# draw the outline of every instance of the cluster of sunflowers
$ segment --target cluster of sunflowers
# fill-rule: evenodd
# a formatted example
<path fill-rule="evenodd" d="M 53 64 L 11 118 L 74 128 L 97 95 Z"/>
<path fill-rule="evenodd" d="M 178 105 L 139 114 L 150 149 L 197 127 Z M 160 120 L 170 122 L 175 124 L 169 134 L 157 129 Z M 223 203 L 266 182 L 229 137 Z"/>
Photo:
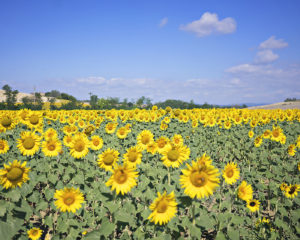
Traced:
<path fill-rule="evenodd" d="M 191 159 L 191 150 L 182 135 L 174 131 L 170 137 L 163 135 L 157 136 L 144 124 L 160 122 L 159 129 L 162 133 L 171 127 L 171 123 L 177 120 L 178 124 L 191 124 L 192 129 L 204 127 L 230 130 L 233 126 L 238 127 L 248 124 L 251 128 L 248 134 L 249 138 L 254 138 L 254 127 L 263 126 L 272 122 L 300 121 L 300 111 L 282 110 L 271 111 L 227 110 L 205 110 L 201 109 L 183 110 L 167 108 L 158 110 L 155 105 L 150 111 L 142 110 L 77 111 L 33 111 L 26 109 L 14 112 L 1 111 L 0 116 L 0 133 L 4 134 L 17 128 L 21 130 L 16 142 L 20 153 L 24 156 L 33 157 L 41 150 L 45 157 L 59 157 L 60 155 L 67 154 L 75 159 L 84 159 L 90 151 L 97 157 L 98 167 L 111 174 L 105 184 L 116 195 L 129 193 L 134 186 L 138 185 L 139 172 L 138 167 L 141 163 L 146 152 L 153 155 L 158 154 L 163 165 L 168 169 L 169 176 L 173 169 L 181 169 L 179 183 L 185 194 L 191 198 L 201 199 L 210 197 L 220 185 L 219 171 L 210 157 L 206 153 L 182 167 L 183 163 Z M 152 211 L 148 217 L 149 221 L 161 225 L 166 224 L 178 213 L 175 191 L 169 193 L 165 192 L 159 193 L 148 208 Z M 23 183 L 29 181 L 29 173 L 32 167 L 27 167 L 28 160 L 23 162 L 16 160 L 7 159 L 0 171 L 0 184 L 6 189 L 21 187 Z M 56 207 L 62 212 L 75 212 L 80 209 L 85 201 L 85 195 L 76 187 L 65 187 L 55 191 L 54 198 Z M 119 164 L 120 151 L 110 147 L 106 148 L 106 143 L 102 136 L 97 135 L 97 130 L 102 126 L 107 135 L 115 134 L 120 141 L 136 135 L 134 145 L 128 147 L 122 156 L 123 164 Z M 243 180 L 237 190 L 237 197 L 246 202 L 246 207 L 252 212 L 258 211 L 261 203 L 258 199 L 254 199 L 252 186 Z M 269 139 L 284 145 L 286 141 L 286 136 L 280 126 L 274 125 L 272 130 L 267 129 L 253 140 L 255 147 L 259 147 L 264 139 Z M 240 178 L 240 170 L 235 161 L 229 161 L 222 171 L 224 180 L 229 185 L 236 183 Z M 287 198 L 294 198 L 300 190 L 300 186 L 296 184 L 290 185 L 283 183 L 280 187 Z M 5 139 L 0 139 L 0 154 L 6 154 L 10 149 L 11 143 Z M 32 239 L 41 238 L 42 230 L 38 228 L 33 228 L 28 231 L 28 236 Z M 288 148 L 288 154 L 293 157 L 296 153 L 296 147 L 300 148 L 300 135 L 295 144 L 291 144 Z M 129 135 L 132 131 L 132 127 L 139 124 L 144 127 L 135 135 Z M 62 128 L 54 129 L 58 122 Z M 105 126 L 101 125 L 104 121 Z M 99 152 L 104 147 L 103 151 Z"/>

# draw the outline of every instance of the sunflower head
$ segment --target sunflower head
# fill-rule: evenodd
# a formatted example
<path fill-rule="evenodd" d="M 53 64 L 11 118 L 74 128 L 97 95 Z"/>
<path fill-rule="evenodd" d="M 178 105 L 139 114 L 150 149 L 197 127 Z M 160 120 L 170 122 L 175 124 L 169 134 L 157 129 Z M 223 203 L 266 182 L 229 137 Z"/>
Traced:
<path fill-rule="evenodd" d="M 219 186 L 220 181 L 218 177 L 219 175 L 219 171 L 211 165 L 203 165 L 196 162 L 192 160 L 192 165 L 187 164 L 187 169 L 182 170 L 183 175 L 181 175 L 180 180 L 181 187 L 186 189 L 183 192 L 193 198 L 197 197 L 199 199 L 212 195 L 214 190 Z"/>
<path fill-rule="evenodd" d="M 55 195 L 54 193 L 54 198 L 57 199 L 55 202 L 56 207 L 59 208 L 60 211 L 65 212 L 67 212 L 66 211 L 75 213 L 76 211 L 77 210 L 81 208 L 81 204 L 84 202 L 84 198 L 82 193 L 81 193 L 79 189 L 76 189 L 72 187 L 73 188 L 65 188 L 60 190 L 56 190 Z"/>
<path fill-rule="evenodd" d="M 98 156 L 98 163 L 99 167 L 105 169 L 107 171 L 112 171 L 114 165 L 119 159 L 119 152 L 116 150 L 108 148 L 103 153 Z"/>
<path fill-rule="evenodd" d="M 251 199 L 247 200 L 247 207 L 251 212 L 255 212 L 259 210 L 259 208 L 260 202 L 258 200 L 254 199 Z"/>
<path fill-rule="evenodd" d="M 32 240 L 36 240 L 40 238 L 42 236 L 42 232 L 44 232 L 39 228 L 33 228 L 27 231 L 28 237 L 29 238 Z"/>
<path fill-rule="evenodd" d="M 26 166 L 27 162 L 23 162 L 21 165 L 21 162 L 16 160 L 14 161 L 8 165 L 4 164 L 4 169 L 0 169 L 0 184 L 4 186 L 3 187 L 7 189 L 10 188 L 14 188 L 17 186 L 21 187 L 21 185 L 25 182 L 29 180 L 28 173 L 30 170 L 29 166 L 28 169 Z"/>
<path fill-rule="evenodd" d="M 156 224 L 162 225 L 167 223 L 174 217 L 177 212 L 177 201 L 176 203 L 174 192 L 169 193 L 168 195 L 165 191 L 162 195 L 158 192 L 158 196 L 154 201 L 149 207 L 152 212 L 149 216 L 148 219 Z"/>
<path fill-rule="evenodd" d="M 247 184 L 247 182 L 246 181 L 242 181 L 242 182 L 239 187 L 238 190 L 238 197 L 243 200 L 246 201 L 251 200 L 253 197 L 253 193 L 252 186 Z"/>
<path fill-rule="evenodd" d="M 130 148 L 129 148 L 125 154 L 124 155 L 124 163 L 128 165 L 128 166 L 135 167 L 136 165 L 141 163 L 142 157 L 142 150 L 139 146 L 135 146 Z"/>
<path fill-rule="evenodd" d="M 123 195 L 131 190 L 131 188 L 137 185 L 136 178 L 138 177 L 138 173 L 134 170 L 136 169 L 128 166 L 126 164 L 123 166 L 115 164 L 114 168 L 112 171 L 113 173 L 109 180 L 106 182 L 106 186 L 111 186 L 111 190 L 113 191 L 115 190 L 117 194 L 121 193 Z"/>
<path fill-rule="evenodd" d="M 23 155 L 30 156 L 34 155 L 39 149 L 40 143 L 40 139 L 42 139 L 33 132 L 22 132 L 21 134 L 21 138 L 17 140 L 18 145 L 17 146 Z"/>
<path fill-rule="evenodd" d="M 237 169 L 237 164 L 233 163 L 228 163 L 223 171 L 223 178 L 224 178 L 226 183 L 231 185 L 232 184 L 236 182 L 239 178 L 240 176 L 240 172 L 238 168 Z"/>

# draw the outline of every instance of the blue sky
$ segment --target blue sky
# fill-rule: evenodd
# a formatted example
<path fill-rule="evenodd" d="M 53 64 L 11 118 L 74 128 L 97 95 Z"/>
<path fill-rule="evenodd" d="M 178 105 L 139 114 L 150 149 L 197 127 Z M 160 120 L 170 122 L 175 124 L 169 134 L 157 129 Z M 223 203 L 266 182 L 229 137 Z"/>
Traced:
<path fill-rule="evenodd" d="M 101 97 L 114 97 L 136 99 L 141 96 L 149 97 L 155 102 L 170 99 L 193 100 L 197 103 L 229 104 L 242 103 L 269 103 L 281 101 L 288 97 L 300 98 L 300 1 L 238 1 L 219 1 L 215 0 L 193 1 L 145 1 L 117 1 L 63 0 L 41 1 L 1 0 L 0 8 L 0 85 L 8 84 L 14 89 L 24 92 L 32 92 L 35 87 L 37 91 L 46 92 L 54 89 L 71 94 L 80 99 L 89 99 L 89 91 Z"/>

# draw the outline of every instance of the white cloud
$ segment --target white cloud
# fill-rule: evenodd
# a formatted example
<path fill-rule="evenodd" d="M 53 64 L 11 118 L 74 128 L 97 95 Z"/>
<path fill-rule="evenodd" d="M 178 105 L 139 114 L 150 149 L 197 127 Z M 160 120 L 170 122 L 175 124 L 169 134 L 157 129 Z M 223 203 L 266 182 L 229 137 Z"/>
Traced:
<path fill-rule="evenodd" d="M 180 30 L 183 30 L 189 32 L 195 33 L 198 37 L 202 37 L 213 34 L 228 34 L 234 32 L 236 29 L 236 23 L 234 19 L 229 17 L 221 20 L 218 19 L 218 15 L 214 13 L 206 12 L 201 16 L 201 18 L 200 19 L 192 22 L 185 25 L 180 25 Z"/>
<path fill-rule="evenodd" d="M 106 81 L 107 80 L 103 77 L 88 77 L 86 78 L 81 78 L 77 79 L 77 82 L 81 83 L 94 84 L 100 85 L 105 83 Z"/>
<path fill-rule="evenodd" d="M 234 78 L 230 80 L 230 84 L 231 83 L 235 85 L 241 84 L 240 83 L 240 79 L 238 78 Z"/>
<path fill-rule="evenodd" d="M 273 53 L 273 51 L 269 49 L 265 49 L 265 50 L 260 51 L 256 54 L 255 61 L 257 63 L 269 63 L 274 61 L 278 59 L 280 57 L 277 54 Z"/>
<path fill-rule="evenodd" d="M 166 17 L 164 18 L 160 21 L 159 27 L 163 27 L 167 24 L 168 20 L 168 18 Z"/>
<path fill-rule="evenodd" d="M 271 36 L 270 38 L 260 44 L 259 47 L 261 49 L 275 49 L 284 48 L 288 46 L 288 43 L 286 42 L 282 39 L 276 39 L 275 36 Z"/>

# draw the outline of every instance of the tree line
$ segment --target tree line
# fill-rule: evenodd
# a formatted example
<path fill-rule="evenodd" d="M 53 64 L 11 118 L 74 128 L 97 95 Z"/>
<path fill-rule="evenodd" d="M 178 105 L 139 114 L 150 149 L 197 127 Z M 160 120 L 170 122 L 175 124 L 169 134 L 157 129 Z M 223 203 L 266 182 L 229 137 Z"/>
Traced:
<path fill-rule="evenodd" d="M 92 110 L 115 109 L 126 109 L 128 110 L 136 108 L 151 109 L 154 104 L 159 108 L 165 109 L 167 107 L 182 109 L 205 108 L 207 109 L 212 108 L 228 108 L 232 107 L 237 108 L 246 108 L 246 105 L 222 106 L 205 103 L 203 104 L 197 104 L 192 100 L 189 102 L 187 102 L 180 100 L 169 99 L 161 102 L 152 103 L 151 99 L 147 97 L 143 96 L 137 99 L 136 101 L 132 100 L 130 102 L 127 98 L 121 99 L 116 97 L 98 98 L 98 96 L 90 93 L 90 99 L 82 101 L 78 100 L 73 96 L 66 93 L 62 93 L 57 90 L 53 90 L 44 94 L 47 99 L 47 102 L 49 102 L 51 110 L 66 110 L 81 109 Z M 41 93 L 36 92 L 30 96 L 26 96 L 21 99 L 21 103 L 17 105 L 17 98 L 18 90 L 14 90 L 8 85 L 4 85 L 2 88 L 6 97 L 5 102 L 0 102 L 0 110 L 16 110 L 26 108 L 34 110 L 39 110 L 43 109 L 43 104 L 44 104 Z M 58 100 L 69 100 L 59 105 L 54 103 Z M 85 102 L 90 104 L 84 104 Z"/>

